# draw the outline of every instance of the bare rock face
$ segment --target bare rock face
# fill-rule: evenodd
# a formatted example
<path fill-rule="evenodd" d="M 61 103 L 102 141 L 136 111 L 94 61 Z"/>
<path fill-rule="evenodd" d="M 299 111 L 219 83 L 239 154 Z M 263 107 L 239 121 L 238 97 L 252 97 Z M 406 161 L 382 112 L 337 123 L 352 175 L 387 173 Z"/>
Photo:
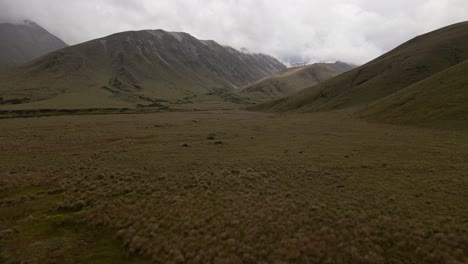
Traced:
<path fill-rule="evenodd" d="M 23 24 L 0 23 L 0 69 L 4 69 L 13 68 L 24 64 L 51 52 L 68 46 L 67 44 L 34 22 L 28 21 L 25 20 Z"/>

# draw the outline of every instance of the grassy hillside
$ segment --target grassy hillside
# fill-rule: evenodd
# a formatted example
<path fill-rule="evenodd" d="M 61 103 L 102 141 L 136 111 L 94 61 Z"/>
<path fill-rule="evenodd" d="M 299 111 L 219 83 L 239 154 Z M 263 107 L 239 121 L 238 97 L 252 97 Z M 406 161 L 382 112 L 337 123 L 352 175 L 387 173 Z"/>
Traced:
<path fill-rule="evenodd" d="M 134 107 L 138 105 L 155 106 L 165 103 L 181 104 L 212 99 L 236 101 L 236 98 L 226 98 L 224 94 L 236 87 L 240 87 L 286 68 L 283 64 L 269 56 L 261 54 L 246 54 L 218 44 L 213 41 L 201 41 L 185 33 L 166 32 L 161 30 L 147 31 L 124 32 L 71 47 L 52 53 L 21 68 L 0 74 L 0 94 L 7 102 L 18 101 L 23 104 L 3 106 L 9 108 L 75 108 Z"/>
<path fill-rule="evenodd" d="M 336 76 L 355 67 L 344 63 L 339 62 L 335 63 L 320 63 L 299 67 L 294 67 L 272 75 L 256 82 L 241 89 L 240 94 L 258 102 L 266 101 L 285 97 L 308 87 L 310 87 Z"/>
<path fill-rule="evenodd" d="M 448 125 L 451 127 L 458 126 L 468 127 L 468 60 L 439 73 L 376 102 L 360 114 L 369 120 L 400 124 L 413 124 L 445 126 Z"/>
<path fill-rule="evenodd" d="M 416 38 L 398 47 L 392 51 L 356 69 L 315 86 L 299 92 L 289 97 L 255 107 L 255 109 L 265 111 L 291 111 L 296 110 L 307 111 L 328 110 L 351 107 L 364 106 L 376 101 L 460 63 L 468 59 L 468 21 L 443 28 Z"/>

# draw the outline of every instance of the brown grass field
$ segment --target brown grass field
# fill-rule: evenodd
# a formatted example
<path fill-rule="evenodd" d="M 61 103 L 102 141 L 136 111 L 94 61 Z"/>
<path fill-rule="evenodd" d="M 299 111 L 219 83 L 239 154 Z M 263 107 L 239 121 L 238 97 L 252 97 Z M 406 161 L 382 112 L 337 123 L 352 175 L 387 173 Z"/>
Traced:
<path fill-rule="evenodd" d="M 461 129 L 457 131 L 366 123 L 353 117 L 346 111 L 338 112 L 299 114 L 267 114 L 234 110 L 124 115 L 65 116 L 0 120 L 0 263 L 335 263 L 468 263 L 468 132 Z"/>

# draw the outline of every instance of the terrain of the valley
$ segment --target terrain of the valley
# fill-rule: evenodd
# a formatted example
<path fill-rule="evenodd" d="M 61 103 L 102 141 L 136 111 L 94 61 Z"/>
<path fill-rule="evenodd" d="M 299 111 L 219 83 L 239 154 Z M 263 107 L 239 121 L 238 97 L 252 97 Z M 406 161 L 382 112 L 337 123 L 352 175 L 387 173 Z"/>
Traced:
<path fill-rule="evenodd" d="M 2 120 L 0 132 L 1 177 L 0 230 L 12 230 L 1 234 L 0 259 L 4 262 L 26 261 L 30 263 L 115 263 L 131 261 L 135 263 L 159 262 L 230 263 L 281 262 L 438 263 L 464 263 L 467 259 L 468 238 L 467 209 L 468 134 L 464 131 L 456 131 L 371 124 L 360 121 L 342 112 L 280 115 L 237 111 L 218 112 L 162 113 L 138 115 L 74 116 Z"/>
<path fill-rule="evenodd" d="M 341 63 L 322 63 L 289 69 L 269 55 L 245 53 L 210 41 L 199 40 L 187 34 L 153 30 L 125 32 L 58 50 L 33 61 L 0 73 L 0 263 L 468 263 L 468 47 L 468 21 L 437 30 L 409 41 L 386 54 L 360 67 Z"/>

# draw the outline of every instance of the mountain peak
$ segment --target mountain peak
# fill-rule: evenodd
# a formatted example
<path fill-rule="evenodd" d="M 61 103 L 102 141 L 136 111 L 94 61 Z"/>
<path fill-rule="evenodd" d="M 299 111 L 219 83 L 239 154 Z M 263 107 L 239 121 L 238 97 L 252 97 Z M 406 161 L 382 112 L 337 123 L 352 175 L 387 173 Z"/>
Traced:
<path fill-rule="evenodd" d="M 33 21 L 27 19 L 23 21 L 23 24 L 28 26 L 42 28 L 41 26 Z"/>
<path fill-rule="evenodd" d="M 25 20 L 20 23 L 15 24 L 5 23 L 0 24 L 0 69 L 4 69 L 16 67 L 31 61 L 53 51 L 66 47 L 66 43 L 50 33 L 38 24 L 30 20 Z"/>

